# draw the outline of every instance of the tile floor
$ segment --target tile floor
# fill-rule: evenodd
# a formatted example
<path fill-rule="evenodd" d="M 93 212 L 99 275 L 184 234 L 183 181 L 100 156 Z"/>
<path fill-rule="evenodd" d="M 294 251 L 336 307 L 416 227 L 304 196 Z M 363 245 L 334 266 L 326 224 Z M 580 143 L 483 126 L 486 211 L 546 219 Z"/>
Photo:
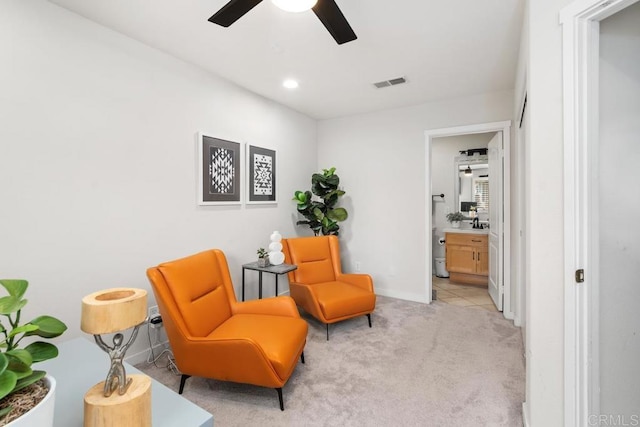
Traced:
<path fill-rule="evenodd" d="M 469 285 L 459 284 L 450 282 L 448 278 L 441 278 L 433 276 L 432 280 L 433 290 L 437 290 L 437 300 L 449 304 L 477 309 L 483 309 L 489 311 L 498 311 L 491 298 L 488 293 L 487 286 Z"/>

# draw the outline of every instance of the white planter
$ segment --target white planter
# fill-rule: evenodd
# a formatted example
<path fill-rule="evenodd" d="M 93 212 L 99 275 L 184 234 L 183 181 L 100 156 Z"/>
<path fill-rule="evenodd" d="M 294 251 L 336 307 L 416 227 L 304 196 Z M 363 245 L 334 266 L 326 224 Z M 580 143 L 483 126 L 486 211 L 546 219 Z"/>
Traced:
<path fill-rule="evenodd" d="M 56 381 L 52 376 L 46 375 L 44 379 L 49 389 L 49 391 L 43 400 L 39 402 L 36 406 L 22 416 L 5 425 L 8 427 L 52 427 L 54 415 L 55 397 Z"/>
<path fill-rule="evenodd" d="M 461 225 L 460 221 L 453 221 L 452 223 L 451 221 L 452 227 L 453 228 L 460 228 L 460 223 Z"/>

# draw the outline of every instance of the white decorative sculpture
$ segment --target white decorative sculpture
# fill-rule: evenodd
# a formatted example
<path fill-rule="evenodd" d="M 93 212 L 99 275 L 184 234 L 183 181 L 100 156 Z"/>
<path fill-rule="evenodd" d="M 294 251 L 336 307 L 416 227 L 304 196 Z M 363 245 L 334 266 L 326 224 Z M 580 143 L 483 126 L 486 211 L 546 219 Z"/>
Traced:
<path fill-rule="evenodd" d="M 278 231 L 274 231 L 270 236 L 271 243 L 269 245 L 269 262 L 273 265 L 281 265 L 284 261 L 284 254 L 282 251 L 282 245 L 281 243 L 282 237 Z"/>

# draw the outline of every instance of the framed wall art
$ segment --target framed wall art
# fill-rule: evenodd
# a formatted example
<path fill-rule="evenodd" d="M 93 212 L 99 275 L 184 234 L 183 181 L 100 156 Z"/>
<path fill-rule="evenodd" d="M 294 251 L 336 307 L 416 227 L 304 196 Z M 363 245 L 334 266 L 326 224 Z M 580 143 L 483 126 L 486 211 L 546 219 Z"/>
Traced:
<path fill-rule="evenodd" d="M 258 204 L 277 203 L 277 198 L 276 151 L 251 145 L 248 146 L 247 167 L 247 171 L 248 177 L 247 181 L 248 191 L 246 204 Z"/>
<path fill-rule="evenodd" d="M 241 204 L 242 200 L 241 193 L 242 144 L 210 136 L 199 134 L 198 141 L 199 166 L 198 205 L 224 205 Z"/>

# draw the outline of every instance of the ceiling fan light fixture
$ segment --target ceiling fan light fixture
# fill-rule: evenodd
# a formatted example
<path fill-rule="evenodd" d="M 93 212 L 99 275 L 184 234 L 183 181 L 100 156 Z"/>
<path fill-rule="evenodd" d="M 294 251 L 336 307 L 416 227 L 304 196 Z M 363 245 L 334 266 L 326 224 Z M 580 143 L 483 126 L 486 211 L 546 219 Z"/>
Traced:
<path fill-rule="evenodd" d="M 299 84 L 296 80 L 291 79 L 287 79 L 283 81 L 283 86 L 288 89 L 294 89 L 298 88 Z"/>
<path fill-rule="evenodd" d="M 285 11 L 290 12 L 301 12 L 309 10 L 317 3 L 317 0 L 271 0 L 277 7 Z"/>
<path fill-rule="evenodd" d="M 322 0 L 322 3 L 317 0 L 271 0 L 277 7 L 286 11 L 297 12 L 307 11 L 312 8 L 314 13 L 334 39 L 338 45 L 350 42 L 356 40 L 357 36 L 334 0 Z M 226 4 L 207 20 L 210 22 L 224 27 L 228 27 L 249 12 L 256 6 L 262 2 L 262 0 L 229 0 Z"/>

